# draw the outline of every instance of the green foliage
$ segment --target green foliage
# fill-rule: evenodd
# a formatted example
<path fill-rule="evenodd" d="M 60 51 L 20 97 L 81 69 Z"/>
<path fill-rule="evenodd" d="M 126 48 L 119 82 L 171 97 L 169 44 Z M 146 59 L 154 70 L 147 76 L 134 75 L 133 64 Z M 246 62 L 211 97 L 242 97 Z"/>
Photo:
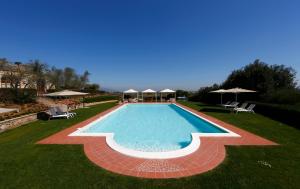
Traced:
<path fill-rule="evenodd" d="M 256 112 L 265 116 L 269 117 L 273 119 L 290 125 L 295 127 L 300 128 L 300 124 L 299 126 L 300 120 L 300 104 L 298 105 L 285 105 L 273 104 L 257 102 L 250 102 L 256 104 L 255 111 Z"/>
<path fill-rule="evenodd" d="M 224 82 L 221 87 L 226 89 L 227 88 L 239 87 L 258 91 L 261 96 L 261 99 L 264 100 L 271 101 L 278 97 L 278 94 L 282 94 L 283 90 L 287 94 L 297 94 L 296 87 L 297 83 L 296 82 L 296 72 L 293 68 L 289 67 L 285 67 L 284 65 L 269 65 L 259 60 L 255 60 L 254 62 L 238 70 L 233 71 Z M 285 103 L 289 102 L 290 103 L 296 102 L 286 99 L 282 98 L 281 102 Z M 300 100 L 296 98 L 295 101 Z"/>
<path fill-rule="evenodd" d="M 190 93 L 187 91 L 183 90 L 176 90 L 176 93 L 177 97 L 185 97 L 183 96 L 188 97 L 190 96 Z"/>
<path fill-rule="evenodd" d="M 87 70 L 81 75 L 75 72 L 77 71 L 71 67 L 67 67 L 63 69 L 59 69 L 53 66 L 50 70 L 48 65 L 38 60 L 33 60 L 28 63 L 24 63 L 18 62 L 13 63 L 3 58 L 0 61 L 0 71 L 4 70 L 6 73 L 4 76 L 9 82 L 12 87 L 18 89 L 16 88 L 21 88 L 20 82 L 25 82 L 25 88 L 34 88 L 38 90 L 36 91 L 42 93 L 46 92 L 46 88 L 51 89 L 59 90 L 64 89 L 83 90 L 88 87 L 90 74 Z"/>
<path fill-rule="evenodd" d="M 250 95 L 244 94 L 240 94 L 239 97 L 240 101 L 252 99 L 253 100 L 274 103 L 291 104 L 300 102 L 300 90 L 295 87 L 297 86 L 296 79 L 296 72 L 293 68 L 282 65 L 269 65 L 259 60 L 255 60 L 254 62 L 240 69 L 233 71 L 223 83 L 221 86 L 215 85 L 208 87 L 203 87 L 190 99 L 196 101 L 200 101 L 208 103 L 215 103 L 220 101 L 216 97 L 216 95 L 209 93 L 209 91 L 216 90 L 220 88 L 226 89 L 238 87 L 248 89 L 255 90 L 259 93 Z M 226 98 L 230 95 L 226 94 L 223 97 L 224 102 L 228 100 L 233 100 L 233 98 Z"/>
<path fill-rule="evenodd" d="M 219 98 L 216 98 L 216 96 L 208 92 L 219 89 L 219 86 L 216 84 L 213 85 L 208 87 L 203 87 L 199 89 L 196 93 L 189 98 L 192 101 L 211 103 L 214 103 L 219 102 Z"/>
<path fill-rule="evenodd" d="M 100 93 L 100 86 L 97 84 L 86 84 L 86 85 L 83 90 L 83 92 L 86 92 L 92 94 Z"/>
<path fill-rule="evenodd" d="M 3 103 L 9 103 L 7 104 L 14 103 L 21 104 L 26 103 L 30 103 L 35 102 L 36 96 L 36 90 L 34 89 L 17 89 L 19 90 L 12 88 L 1 88 L 0 91 L 0 102 Z"/>
<path fill-rule="evenodd" d="M 83 102 L 86 103 L 98 102 L 112 100 L 119 100 L 120 97 L 118 96 L 108 95 L 104 95 L 102 96 L 98 96 L 94 97 L 84 98 Z"/>

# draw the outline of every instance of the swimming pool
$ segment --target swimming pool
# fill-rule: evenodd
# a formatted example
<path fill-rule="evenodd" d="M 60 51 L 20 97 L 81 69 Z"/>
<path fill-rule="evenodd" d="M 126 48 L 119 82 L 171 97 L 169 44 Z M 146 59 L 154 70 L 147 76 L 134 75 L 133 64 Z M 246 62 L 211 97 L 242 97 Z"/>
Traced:
<path fill-rule="evenodd" d="M 69 135 L 72 136 L 106 136 L 106 140 L 108 145 L 115 150 L 127 155 L 144 158 L 161 158 L 159 159 L 179 157 L 192 153 L 200 147 L 200 136 L 240 136 L 187 110 L 176 104 L 125 104 L 114 111 L 106 115 Z"/>

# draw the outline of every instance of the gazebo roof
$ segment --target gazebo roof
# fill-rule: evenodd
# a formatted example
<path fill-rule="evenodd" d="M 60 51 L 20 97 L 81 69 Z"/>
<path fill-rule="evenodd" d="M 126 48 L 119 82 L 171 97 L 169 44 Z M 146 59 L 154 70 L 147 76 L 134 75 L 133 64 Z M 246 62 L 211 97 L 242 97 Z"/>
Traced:
<path fill-rule="evenodd" d="M 123 92 L 124 93 L 137 93 L 139 92 L 133 89 L 130 89 Z"/>
<path fill-rule="evenodd" d="M 141 92 L 146 93 L 155 93 L 157 92 L 151 89 L 147 89 Z"/>
<path fill-rule="evenodd" d="M 161 90 L 160 93 L 174 93 L 176 92 L 170 89 L 163 89 L 165 90 Z"/>
<path fill-rule="evenodd" d="M 62 91 L 56 92 L 45 94 L 43 95 L 46 96 L 54 97 L 57 96 L 83 96 L 88 94 L 90 93 L 76 92 L 78 91 L 64 90 Z"/>

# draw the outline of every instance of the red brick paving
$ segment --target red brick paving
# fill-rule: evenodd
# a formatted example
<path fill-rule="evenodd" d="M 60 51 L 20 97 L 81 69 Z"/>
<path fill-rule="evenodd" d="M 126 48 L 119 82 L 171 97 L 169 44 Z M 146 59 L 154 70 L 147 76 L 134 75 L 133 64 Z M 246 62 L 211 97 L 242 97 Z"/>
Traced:
<path fill-rule="evenodd" d="M 174 178 L 185 177 L 202 173 L 210 170 L 218 166 L 226 157 L 225 145 L 278 145 L 273 142 L 243 130 L 200 112 L 180 104 L 182 107 L 224 127 L 240 135 L 242 137 L 201 137 L 201 144 L 198 150 L 191 154 L 183 157 L 170 159 L 146 159 L 130 157 L 122 154 L 112 149 L 107 145 L 105 137 L 79 136 L 67 136 L 71 133 L 104 115 L 116 109 L 121 105 L 116 106 L 110 109 L 73 126 L 57 133 L 38 142 L 38 144 L 83 144 L 85 153 L 89 160 L 101 167 L 107 170 L 124 175 L 147 178 Z"/>

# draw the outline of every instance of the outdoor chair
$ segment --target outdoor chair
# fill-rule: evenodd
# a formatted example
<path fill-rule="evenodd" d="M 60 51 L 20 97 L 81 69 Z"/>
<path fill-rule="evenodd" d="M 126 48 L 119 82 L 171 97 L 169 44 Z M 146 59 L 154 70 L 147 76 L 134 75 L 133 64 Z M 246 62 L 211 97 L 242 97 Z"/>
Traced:
<path fill-rule="evenodd" d="M 230 101 L 228 101 L 224 104 L 219 104 L 222 106 L 228 105 L 232 102 Z"/>
<path fill-rule="evenodd" d="M 244 103 L 239 107 L 235 107 L 237 108 L 246 109 L 246 108 L 248 104 L 249 103 Z"/>
<path fill-rule="evenodd" d="M 248 112 L 255 113 L 254 110 L 253 110 L 256 105 L 255 104 L 251 104 L 251 106 L 250 104 L 248 108 L 235 108 L 234 110 L 236 113 L 241 112 Z"/>
<path fill-rule="evenodd" d="M 224 108 L 236 108 L 239 103 L 240 102 L 233 102 L 227 105 L 223 105 Z"/>
<path fill-rule="evenodd" d="M 74 112 L 70 112 L 68 111 L 68 107 L 66 106 L 57 106 L 59 107 L 55 107 L 57 113 L 60 114 L 69 114 L 71 118 L 72 117 L 73 117 L 77 114 Z"/>
<path fill-rule="evenodd" d="M 49 115 L 49 119 L 56 118 L 65 118 L 69 119 L 70 115 L 71 114 L 61 114 L 57 113 L 56 109 L 54 107 L 50 107 L 48 112 L 50 116 Z"/>

